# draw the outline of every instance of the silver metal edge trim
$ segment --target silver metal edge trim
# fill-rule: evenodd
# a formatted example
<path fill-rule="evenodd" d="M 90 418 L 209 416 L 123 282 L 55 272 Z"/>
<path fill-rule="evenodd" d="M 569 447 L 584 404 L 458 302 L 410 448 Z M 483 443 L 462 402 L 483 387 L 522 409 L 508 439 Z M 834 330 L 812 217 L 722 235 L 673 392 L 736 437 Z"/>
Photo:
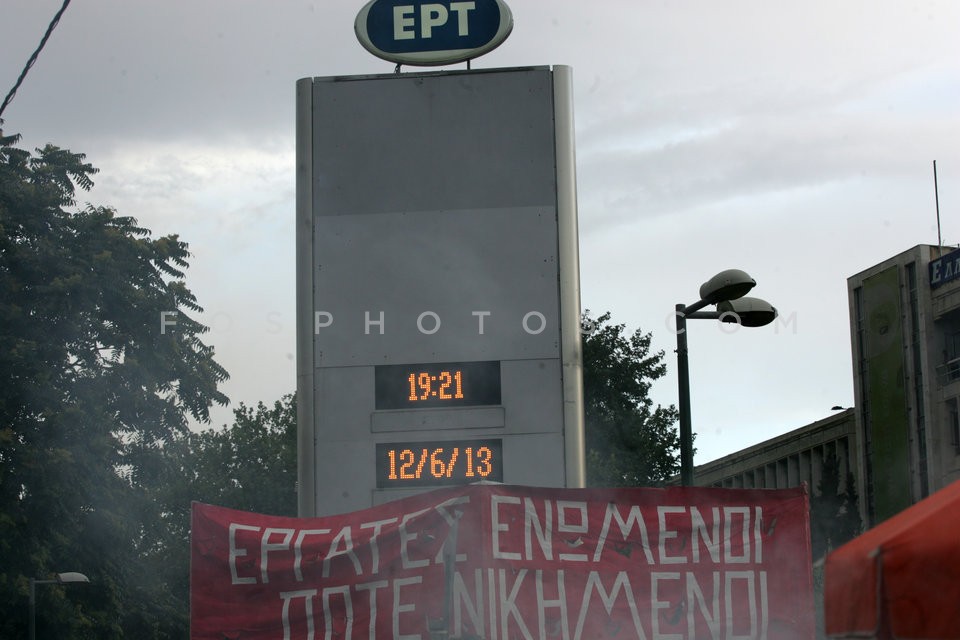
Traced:
<path fill-rule="evenodd" d="M 316 510 L 314 383 L 315 379 L 313 315 L 314 311 L 313 253 L 314 233 L 313 190 L 313 78 L 303 78 L 296 82 L 296 287 L 297 381 L 298 517 L 314 517 Z"/>
<path fill-rule="evenodd" d="M 572 67 L 557 64 L 553 69 L 553 78 L 557 187 L 557 200 L 560 288 L 561 356 L 563 380 L 566 487 L 581 488 L 586 486 L 583 392 L 583 360 L 580 325 L 581 305 L 580 292 L 574 118 L 573 100 Z"/>

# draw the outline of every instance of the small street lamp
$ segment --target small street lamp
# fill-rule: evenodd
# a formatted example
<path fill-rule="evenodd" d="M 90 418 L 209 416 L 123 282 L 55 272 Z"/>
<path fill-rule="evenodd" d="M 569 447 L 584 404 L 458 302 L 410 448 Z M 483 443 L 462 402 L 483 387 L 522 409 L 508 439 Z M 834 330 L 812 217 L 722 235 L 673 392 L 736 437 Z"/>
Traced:
<path fill-rule="evenodd" d="M 38 579 L 30 578 L 29 583 L 29 640 L 35 640 L 36 636 L 35 620 L 36 618 L 36 594 L 35 585 L 40 584 L 57 584 L 80 583 L 90 583 L 87 576 L 78 572 L 65 572 L 63 573 L 57 573 L 55 579 Z"/>
<path fill-rule="evenodd" d="M 681 486 L 693 486 L 693 441 L 690 402 L 690 390 L 686 323 L 687 319 L 711 319 L 729 323 L 736 323 L 746 327 L 759 327 L 770 323 L 777 317 L 777 311 L 773 306 L 761 299 L 744 297 L 757 283 L 746 272 L 736 269 L 728 269 L 717 274 L 700 287 L 700 300 L 688 305 L 676 304 L 676 323 L 679 393 L 680 445 L 681 467 Z M 699 311 L 709 305 L 716 305 L 716 311 Z"/>

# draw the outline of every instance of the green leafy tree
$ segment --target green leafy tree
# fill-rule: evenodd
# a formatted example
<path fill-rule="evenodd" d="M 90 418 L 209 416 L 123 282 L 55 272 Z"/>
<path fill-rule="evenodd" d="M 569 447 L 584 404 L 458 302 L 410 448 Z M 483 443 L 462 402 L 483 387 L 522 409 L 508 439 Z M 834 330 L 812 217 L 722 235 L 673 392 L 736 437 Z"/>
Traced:
<path fill-rule="evenodd" d="M 295 394 L 287 394 L 268 408 L 262 401 L 255 408 L 241 404 L 234 412 L 234 424 L 227 430 L 210 430 L 190 436 L 192 456 L 197 467 L 205 470 L 204 475 L 197 474 L 192 494 L 195 500 L 242 510 L 275 515 L 297 516 L 297 411 Z"/>
<path fill-rule="evenodd" d="M 297 435 L 295 394 L 288 394 L 269 407 L 261 402 L 255 408 L 241 404 L 233 410 L 234 422 L 223 428 L 181 434 L 166 448 L 169 464 L 165 466 L 162 481 L 156 484 L 154 502 L 160 506 L 163 521 L 156 545 L 143 561 L 168 606 L 167 625 L 171 637 L 187 637 L 189 629 L 190 510 L 193 501 L 253 512 L 289 516 L 297 516 Z"/>
<path fill-rule="evenodd" d="M 584 318 L 583 360 L 587 481 L 590 486 L 659 486 L 679 471 L 679 438 L 675 425 L 678 415 L 674 407 L 655 406 L 649 396 L 651 383 L 665 375 L 666 369 L 663 351 L 651 353 L 651 334 L 637 330 L 628 335 L 624 324 L 611 324 L 609 311 L 593 320 L 586 311 Z"/>
<path fill-rule="evenodd" d="M 817 487 L 817 493 L 810 498 L 811 522 L 811 546 L 814 559 L 822 558 L 825 554 L 857 536 L 863 530 L 859 514 L 858 496 L 853 475 L 849 471 L 841 484 L 840 462 L 836 455 L 829 455 L 824 458 L 821 471 L 821 479 Z"/>
<path fill-rule="evenodd" d="M 28 578 L 46 578 L 56 571 L 81 571 L 90 577 L 91 585 L 38 588 L 37 637 L 82 638 L 167 637 L 164 619 L 172 602 L 143 569 L 143 561 L 162 538 L 164 519 L 151 493 L 166 471 L 168 445 L 187 430 L 187 417 L 208 422 L 210 405 L 228 401 L 217 387 L 228 376 L 200 337 L 207 329 L 191 317 L 202 310 L 183 281 L 189 255 L 187 245 L 174 235 L 154 238 L 131 217 L 121 216 L 108 207 L 75 208 L 75 189 L 89 190 L 95 170 L 81 155 L 49 145 L 33 154 L 16 147 L 19 137 L 0 134 L 0 638 L 26 637 Z"/>

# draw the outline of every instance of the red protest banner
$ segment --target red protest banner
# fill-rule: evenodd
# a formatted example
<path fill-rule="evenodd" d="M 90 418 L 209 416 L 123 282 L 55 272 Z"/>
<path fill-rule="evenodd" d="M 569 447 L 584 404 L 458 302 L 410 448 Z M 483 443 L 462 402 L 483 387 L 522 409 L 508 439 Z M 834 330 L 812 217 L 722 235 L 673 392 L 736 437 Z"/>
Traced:
<path fill-rule="evenodd" d="M 482 638 L 489 640 L 610 637 L 669 640 L 692 638 L 812 639 L 814 632 L 807 492 L 803 489 L 751 490 L 670 487 L 663 489 L 554 489 L 496 485 L 475 485 L 427 493 L 366 510 L 329 517 L 304 519 L 265 516 L 195 503 L 192 517 L 191 636 L 194 640 L 231 638 L 300 640 L 313 638 L 426 640 L 443 630 L 452 638 Z"/>

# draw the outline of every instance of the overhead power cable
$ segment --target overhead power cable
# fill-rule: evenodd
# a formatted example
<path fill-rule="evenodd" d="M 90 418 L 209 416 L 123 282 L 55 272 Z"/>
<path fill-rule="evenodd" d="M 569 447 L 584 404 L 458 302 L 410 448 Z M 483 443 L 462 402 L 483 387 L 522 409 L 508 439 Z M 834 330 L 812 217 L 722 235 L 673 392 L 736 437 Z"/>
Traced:
<path fill-rule="evenodd" d="M 9 92 L 0 106 L 0 117 L 2 117 L 3 112 L 14 97 L 18 89 L 21 85 L 30 69 L 36 61 L 38 57 L 71 1 L 72 0 L 64 0 L 63 4 L 51 21 L 37 48 L 30 57 L 20 74 L 14 86 Z"/>

